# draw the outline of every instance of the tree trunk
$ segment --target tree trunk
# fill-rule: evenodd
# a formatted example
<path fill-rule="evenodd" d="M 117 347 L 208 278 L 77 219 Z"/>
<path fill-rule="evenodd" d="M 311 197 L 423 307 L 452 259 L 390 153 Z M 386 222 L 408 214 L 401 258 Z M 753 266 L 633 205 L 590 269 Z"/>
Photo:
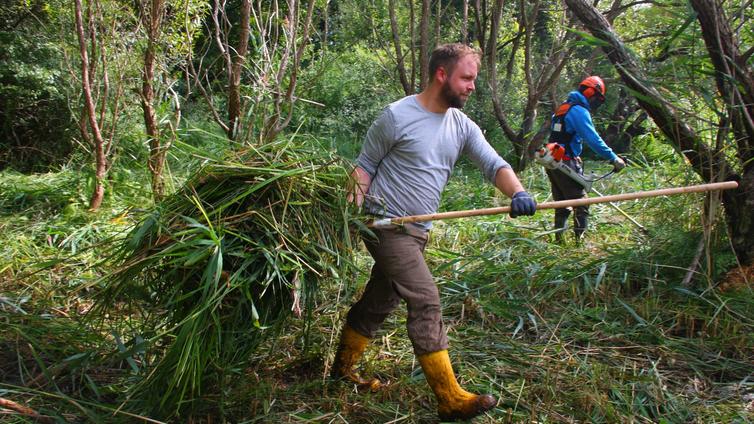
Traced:
<path fill-rule="evenodd" d="M 93 193 L 90 199 L 90 210 L 95 211 L 100 207 L 104 197 L 104 184 L 107 168 L 107 163 L 104 148 L 104 141 L 96 117 L 96 112 L 91 89 L 90 78 L 90 68 L 82 15 L 82 7 L 81 0 L 74 0 L 75 12 L 75 22 L 79 46 L 79 51 L 81 59 L 81 73 L 82 87 L 85 103 L 85 111 L 81 113 L 86 113 L 93 138 L 95 162 L 95 177 Z"/>
<path fill-rule="evenodd" d="M 434 44 L 439 45 L 442 39 L 441 34 L 442 0 L 436 0 L 437 7 L 435 19 L 435 39 Z"/>
<path fill-rule="evenodd" d="M 155 201 L 160 200 L 164 194 L 164 188 L 163 171 L 166 152 L 161 145 L 160 132 L 157 122 L 154 106 L 154 90 L 153 86 L 154 74 L 154 66 L 156 51 L 156 46 L 160 31 L 163 7 L 163 0 L 151 0 L 148 6 L 144 4 L 142 8 L 142 22 L 147 30 L 147 45 L 144 55 L 144 63 L 142 79 L 142 87 L 141 100 L 146 131 L 149 138 L 150 149 L 148 163 L 152 181 L 152 191 Z"/>
<path fill-rule="evenodd" d="M 542 100 L 550 89 L 554 86 L 573 48 L 553 48 L 553 52 L 535 57 L 532 37 L 540 6 L 539 1 L 529 2 L 520 1 L 518 17 L 519 34 L 511 42 L 511 51 L 506 68 L 507 76 L 501 79 L 506 81 L 501 94 L 498 88 L 497 65 L 498 37 L 504 4 L 504 0 L 495 0 L 489 18 L 489 36 L 483 46 L 495 118 L 504 134 L 511 142 L 515 156 L 510 162 L 516 172 L 524 169 L 533 157 L 534 153 L 547 135 L 549 127 L 541 127 L 535 133 L 538 111 Z M 507 93 L 508 83 L 511 79 L 518 50 L 522 43 L 524 50 L 524 67 L 526 86 L 526 102 L 523 106 L 521 126 L 517 131 L 513 129 L 502 103 Z M 475 7 L 477 22 L 482 22 L 481 17 L 484 13 L 478 0 Z M 558 41 L 558 45 L 564 45 L 567 38 Z M 531 10 L 527 12 L 527 4 Z"/>
<path fill-rule="evenodd" d="M 413 94 L 413 87 L 409 81 L 405 66 L 404 53 L 403 55 L 401 44 L 398 25 L 395 10 L 395 0 L 389 0 L 389 10 L 391 29 L 396 58 L 396 63 L 399 79 L 403 88 L 405 95 Z"/>
<path fill-rule="evenodd" d="M 284 54 L 276 77 L 277 93 L 273 97 L 275 113 L 264 126 L 269 129 L 264 132 L 263 141 L 270 142 L 284 129 L 288 126 L 293 116 L 296 99 L 294 95 L 297 84 L 297 78 L 304 52 L 309 41 L 309 32 L 311 28 L 316 0 L 309 0 L 306 9 L 306 14 L 300 36 L 297 31 L 300 22 L 299 15 L 299 4 L 297 0 L 288 0 L 289 8 L 289 35 L 290 39 L 286 41 L 290 46 Z M 283 105 L 287 105 L 288 109 L 284 117 Z M 287 78 L 287 88 L 282 92 Z M 292 58 L 289 66 L 287 57 Z"/>
<path fill-rule="evenodd" d="M 754 73 L 751 66 L 747 64 L 747 58 L 741 54 L 734 36 L 726 20 L 722 6 L 717 0 L 691 0 L 691 4 L 696 12 L 702 30 L 702 34 L 711 60 L 716 71 L 715 78 L 719 94 L 728 106 L 733 130 L 738 144 L 738 149 L 745 167 L 754 168 L 754 120 Z"/>
<path fill-rule="evenodd" d="M 429 55 L 430 51 L 429 42 L 429 29 L 430 7 L 430 0 L 422 0 L 422 11 L 420 19 L 420 56 L 419 60 L 420 66 L 420 89 L 423 90 L 427 87 L 428 81 L 433 77 L 429 75 Z"/>
<path fill-rule="evenodd" d="M 476 33 L 477 41 L 482 48 L 485 44 L 486 37 L 485 33 L 487 26 L 486 17 L 487 19 L 486 10 L 486 1 L 484 5 L 483 5 L 480 0 L 475 0 L 474 5 L 475 16 L 474 14 L 475 21 Z"/>
<path fill-rule="evenodd" d="M 536 149 L 532 149 L 531 145 L 534 126 L 538 115 L 539 97 L 530 94 L 523 112 L 523 120 L 518 135 L 518 143 L 516 143 L 517 161 L 516 166 L 518 171 L 522 171 L 525 168 Z"/>
<path fill-rule="evenodd" d="M 741 54 L 738 42 L 734 36 L 726 19 L 722 5 L 718 0 L 691 0 L 691 4 L 696 13 L 710 58 L 715 69 L 715 79 L 719 95 L 726 103 L 728 115 L 736 142 L 738 156 L 742 169 L 739 189 L 732 193 L 723 193 L 726 215 L 729 225 L 731 241 L 741 263 L 751 263 L 754 259 L 754 71 L 748 63 L 747 55 Z"/>
<path fill-rule="evenodd" d="M 409 23 L 410 43 L 411 69 L 410 82 L 412 89 L 412 91 L 416 89 L 417 76 L 417 72 L 416 72 L 419 67 L 417 67 L 416 54 L 416 42 L 415 19 L 415 15 L 414 0 L 408 0 L 409 6 Z"/>
<path fill-rule="evenodd" d="M 468 44 L 468 12 L 469 0 L 463 0 L 463 7 L 461 29 L 461 39 L 463 44 Z"/>
<path fill-rule="evenodd" d="M 323 12 L 323 22 L 322 49 L 326 52 L 328 49 L 328 43 L 329 21 L 329 8 L 330 0 L 325 0 Z"/>
<path fill-rule="evenodd" d="M 227 135 L 229 139 L 233 140 L 237 137 L 239 129 L 241 125 L 241 105 L 240 88 L 241 74 L 248 48 L 250 18 L 251 4 L 250 0 L 242 0 L 240 28 L 239 39 L 239 43 L 232 61 L 231 71 L 229 77 L 228 100 L 228 116 Z"/>
<path fill-rule="evenodd" d="M 723 200 L 731 241 L 735 252 L 740 262 L 747 265 L 754 257 L 754 167 L 751 163 L 743 165 L 743 175 L 738 175 L 722 154 L 711 149 L 681 117 L 680 115 L 649 82 L 623 44 L 614 33 L 608 22 L 598 11 L 585 0 L 565 0 L 566 4 L 578 17 L 591 34 L 606 43 L 601 47 L 615 67 L 626 86 L 635 91 L 637 101 L 673 145 L 677 151 L 688 159 L 695 171 L 707 182 L 723 180 L 739 180 L 739 189 L 723 191 Z M 750 150 L 742 150 L 739 143 L 739 160 L 742 155 L 750 154 Z M 721 44 L 731 41 L 720 39 Z M 699 1 L 695 6 L 700 6 L 703 1 Z"/>
<path fill-rule="evenodd" d="M 504 0 L 496 0 L 494 5 L 492 14 L 490 18 L 490 30 L 489 39 L 485 42 L 480 43 L 484 49 L 485 60 L 491 93 L 494 115 L 505 136 L 510 140 L 514 148 L 514 153 L 519 157 L 517 146 L 519 145 L 518 135 L 509 124 L 502 104 L 498 96 L 497 59 L 497 41 L 503 5 Z M 475 1 L 475 8 L 476 22 L 482 22 L 481 16 L 485 13 L 481 8 L 479 1 Z M 517 162 L 511 165 L 517 170 Z"/>

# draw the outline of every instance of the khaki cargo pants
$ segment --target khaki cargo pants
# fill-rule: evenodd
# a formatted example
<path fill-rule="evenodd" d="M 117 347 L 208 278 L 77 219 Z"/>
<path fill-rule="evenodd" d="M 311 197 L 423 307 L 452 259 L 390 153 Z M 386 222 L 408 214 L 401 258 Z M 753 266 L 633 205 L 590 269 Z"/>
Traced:
<path fill-rule="evenodd" d="M 364 236 L 364 242 L 375 262 L 371 271 L 371 275 L 361 299 L 352 306 L 347 316 L 347 323 L 355 330 L 365 336 L 372 338 L 386 318 L 398 305 L 401 299 L 406 302 L 408 315 L 407 322 L 408 333 L 416 355 L 420 355 L 447 349 L 448 343 L 442 319 L 439 292 L 422 254 L 428 241 L 428 232 L 413 225 L 408 225 L 386 229 L 374 229 L 376 237 Z"/>

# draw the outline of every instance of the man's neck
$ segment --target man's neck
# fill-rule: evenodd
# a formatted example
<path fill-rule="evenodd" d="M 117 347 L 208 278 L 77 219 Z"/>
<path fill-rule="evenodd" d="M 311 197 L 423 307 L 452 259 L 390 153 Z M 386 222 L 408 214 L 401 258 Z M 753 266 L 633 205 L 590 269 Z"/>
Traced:
<path fill-rule="evenodd" d="M 436 85 L 430 84 L 426 89 L 417 95 L 417 100 L 427 111 L 435 113 L 444 113 L 448 110 L 449 106 L 442 98 L 440 95 L 440 91 Z"/>

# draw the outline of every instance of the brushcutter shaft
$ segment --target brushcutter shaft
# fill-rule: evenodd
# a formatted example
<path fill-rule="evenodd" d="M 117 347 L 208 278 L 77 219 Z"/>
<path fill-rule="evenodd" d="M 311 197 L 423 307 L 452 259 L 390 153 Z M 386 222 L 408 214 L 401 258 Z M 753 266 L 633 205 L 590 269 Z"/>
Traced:
<path fill-rule="evenodd" d="M 645 227 L 643 226 L 614 203 L 612 202 L 607 202 L 608 205 L 613 208 L 621 214 L 643 232 L 647 231 Z M 593 188 L 591 190 L 599 196 L 604 196 L 602 193 Z"/>
<path fill-rule="evenodd" d="M 738 183 L 733 181 L 713 183 L 682 187 L 661 189 L 588 198 L 575 199 L 542 203 L 537 205 L 537 210 L 583 206 L 601 203 L 640 199 L 645 198 L 680 194 L 733 189 L 738 188 Z M 467 217 L 502 214 L 510 212 L 510 206 L 501 207 L 455 211 L 430 214 L 380 219 L 374 221 L 367 226 L 376 228 L 383 227 L 393 224 L 400 224 Z"/>

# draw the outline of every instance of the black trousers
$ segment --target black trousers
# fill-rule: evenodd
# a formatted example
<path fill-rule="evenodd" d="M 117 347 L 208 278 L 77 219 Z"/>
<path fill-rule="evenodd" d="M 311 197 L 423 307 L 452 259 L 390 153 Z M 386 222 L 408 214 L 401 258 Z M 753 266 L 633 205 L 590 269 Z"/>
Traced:
<path fill-rule="evenodd" d="M 586 197 L 587 193 L 583 186 L 579 184 L 567 175 L 559 170 L 546 170 L 550 182 L 554 201 L 577 199 Z M 589 212 L 588 206 L 579 206 L 574 208 L 574 232 L 579 239 L 587 229 Z M 555 228 L 561 228 L 565 231 L 567 220 L 571 212 L 571 208 L 561 208 L 555 210 Z M 570 168 L 583 175 L 583 171 L 580 158 L 577 158 L 563 162 Z"/>

